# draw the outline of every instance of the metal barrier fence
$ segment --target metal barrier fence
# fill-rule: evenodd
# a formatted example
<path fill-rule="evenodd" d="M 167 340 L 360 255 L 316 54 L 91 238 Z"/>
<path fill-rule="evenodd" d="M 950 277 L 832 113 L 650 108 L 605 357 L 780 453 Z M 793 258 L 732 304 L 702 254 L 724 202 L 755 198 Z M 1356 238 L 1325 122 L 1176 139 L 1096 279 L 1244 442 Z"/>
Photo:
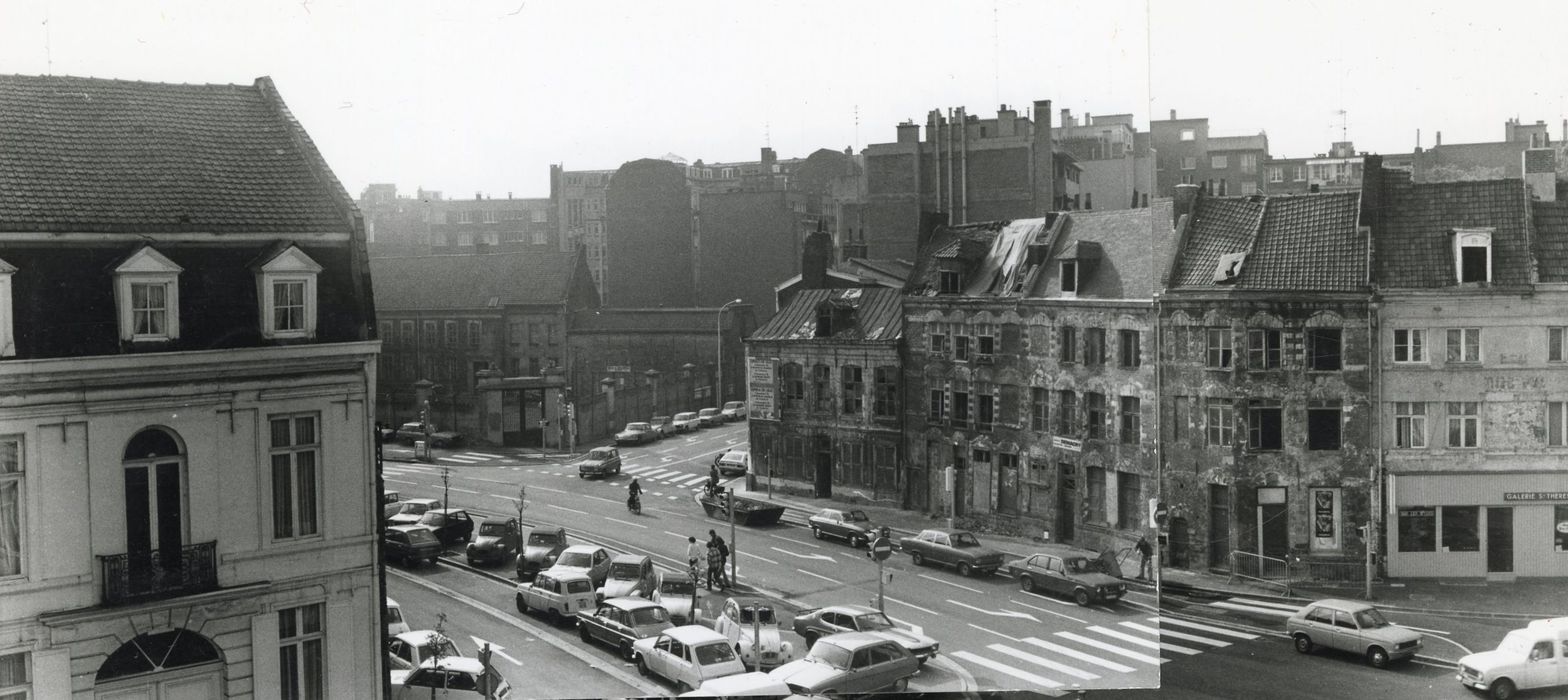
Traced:
<path fill-rule="evenodd" d="M 1276 585 L 1282 587 L 1285 595 L 1291 595 L 1291 565 L 1287 560 L 1240 551 L 1232 551 L 1229 556 L 1230 580 L 1233 584 L 1238 578 L 1265 585 Z"/>
<path fill-rule="evenodd" d="M 1364 581 L 1367 574 L 1366 562 L 1359 559 L 1310 559 L 1290 554 L 1287 560 L 1248 552 L 1234 551 L 1229 554 L 1230 576 L 1232 583 L 1239 579 L 1267 585 L 1281 586 L 1288 596 L 1294 587 L 1314 583 L 1355 583 Z"/>

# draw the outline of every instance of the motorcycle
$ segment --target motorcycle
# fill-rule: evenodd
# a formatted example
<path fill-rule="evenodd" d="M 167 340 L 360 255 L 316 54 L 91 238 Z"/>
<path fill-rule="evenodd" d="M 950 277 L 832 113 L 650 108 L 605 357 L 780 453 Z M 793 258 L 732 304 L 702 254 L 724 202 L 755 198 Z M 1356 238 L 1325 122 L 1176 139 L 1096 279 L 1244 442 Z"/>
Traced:
<path fill-rule="evenodd" d="M 634 514 L 639 515 L 641 514 L 641 508 L 640 497 L 636 493 L 629 496 L 627 503 L 628 510 Z"/>

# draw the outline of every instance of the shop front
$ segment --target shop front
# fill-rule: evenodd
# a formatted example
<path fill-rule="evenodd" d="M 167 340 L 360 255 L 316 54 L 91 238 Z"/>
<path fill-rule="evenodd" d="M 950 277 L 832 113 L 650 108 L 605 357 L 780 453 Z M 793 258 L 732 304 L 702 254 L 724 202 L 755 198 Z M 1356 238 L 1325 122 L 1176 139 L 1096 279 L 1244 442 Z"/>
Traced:
<path fill-rule="evenodd" d="M 1392 475 L 1390 481 L 1387 569 L 1390 577 L 1484 577 L 1490 580 L 1509 580 L 1520 577 L 1568 577 L 1568 481 L 1561 470 L 1555 473 L 1441 474 Z"/>

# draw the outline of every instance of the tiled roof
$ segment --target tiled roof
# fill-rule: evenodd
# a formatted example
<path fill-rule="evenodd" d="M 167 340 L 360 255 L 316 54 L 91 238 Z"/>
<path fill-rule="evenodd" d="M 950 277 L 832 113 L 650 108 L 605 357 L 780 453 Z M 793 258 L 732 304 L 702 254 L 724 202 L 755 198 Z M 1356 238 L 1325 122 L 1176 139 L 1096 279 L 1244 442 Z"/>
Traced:
<path fill-rule="evenodd" d="M 1130 299 L 1150 299 L 1157 286 L 1156 276 L 1164 269 L 1173 234 L 1171 203 L 1169 199 L 1156 199 L 1151 208 L 1099 211 L 1076 211 L 1063 214 L 1066 218 L 1051 256 L 1055 261 L 1069 257 L 1081 259 L 1079 298 Z M 1059 266 L 1048 259 L 1029 296 L 1052 298 L 1062 297 Z"/>
<path fill-rule="evenodd" d="M 1455 228 L 1492 228 L 1492 283 L 1511 286 L 1531 283 L 1532 262 L 1527 227 L 1529 207 L 1523 180 L 1511 179 L 1412 184 L 1403 172 L 1384 170 L 1380 224 L 1375 241 L 1375 279 L 1380 287 L 1430 288 L 1455 286 L 1456 277 L 1452 233 Z"/>
<path fill-rule="evenodd" d="M 813 289 L 801 290 L 786 307 L 748 337 L 747 341 L 774 341 L 815 340 L 818 305 L 824 302 L 850 305 L 853 309 L 853 329 L 834 333 L 831 340 L 895 341 L 902 336 L 901 290 L 881 288 L 852 288 L 848 289 Z"/>
<path fill-rule="evenodd" d="M 1568 282 L 1568 201 L 1544 202 L 1532 202 L 1532 219 L 1534 226 L 1532 238 L 1536 256 L 1539 282 Z"/>
<path fill-rule="evenodd" d="M 352 203 L 307 136 L 288 111 L 269 79 L 260 77 L 253 85 L 187 85 L 55 76 L 0 75 L 0 231 L 95 231 L 310 232 L 351 230 Z"/>
<path fill-rule="evenodd" d="M 575 261 L 572 253 L 548 249 L 529 252 L 377 258 L 369 260 L 377 309 L 382 311 L 471 309 L 515 305 L 561 304 L 565 301 Z"/>
<path fill-rule="evenodd" d="M 1200 198 L 1181 259 L 1175 287 L 1310 291 L 1353 291 L 1367 288 L 1365 239 L 1358 231 L 1359 192 L 1287 196 L 1228 198 Z M 1213 278 L 1222 255 L 1247 252 L 1238 277 L 1230 282 L 1216 283 Z"/>

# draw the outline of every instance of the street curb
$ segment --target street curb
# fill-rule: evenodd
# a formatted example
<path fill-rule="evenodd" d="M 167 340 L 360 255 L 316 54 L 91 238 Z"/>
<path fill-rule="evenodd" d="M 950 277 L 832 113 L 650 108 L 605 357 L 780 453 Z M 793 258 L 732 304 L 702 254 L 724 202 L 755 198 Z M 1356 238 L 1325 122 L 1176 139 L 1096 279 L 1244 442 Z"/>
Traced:
<path fill-rule="evenodd" d="M 1457 610 L 1451 609 L 1409 607 L 1383 604 L 1374 599 L 1372 603 L 1381 610 L 1420 614 L 1459 617 L 1476 617 L 1486 619 L 1519 620 L 1525 621 L 1542 619 L 1543 615 L 1532 613 Z M 1226 590 L 1182 583 L 1174 583 L 1167 579 L 1162 579 L 1161 593 L 1183 594 L 1184 590 L 1195 591 L 1205 596 L 1214 597 L 1231 597 L 1238 596 L 1293 603 L 1309 603 L 1318 599 L 1296 596 L 1287 596 Z"/>

